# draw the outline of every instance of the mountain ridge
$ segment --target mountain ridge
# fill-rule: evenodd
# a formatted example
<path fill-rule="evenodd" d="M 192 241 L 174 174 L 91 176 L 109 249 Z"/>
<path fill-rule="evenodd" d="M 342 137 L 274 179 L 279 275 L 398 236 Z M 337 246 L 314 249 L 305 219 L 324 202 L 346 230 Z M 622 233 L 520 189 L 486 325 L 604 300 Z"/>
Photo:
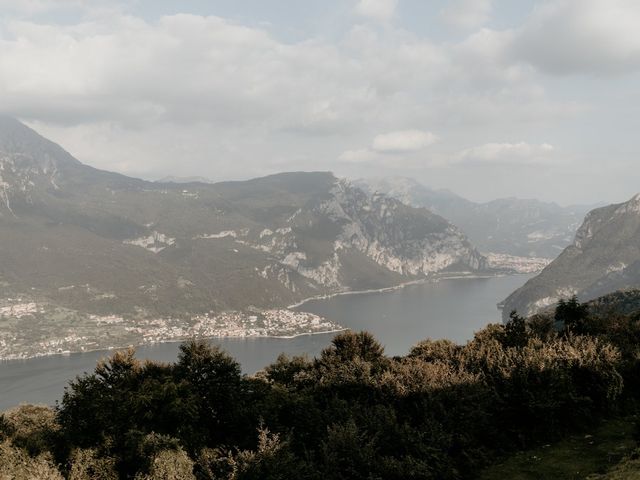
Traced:
<path fill-rule="evenodd" d="M 486 261 L 458 229 L 441 217 L 423 209 L 410 207 L 386 195 L 370 195 L 328 172 L 290 172 L 237 182 L 175 184 L 150 182 L 86 166 L 59 147 L 18 122 L 11 122 L 0 137 L 0 244 L 0 357 L 55 351 L 185 338 L 194 335 L 287 335 L 333 330 L 339 327 L 316 319 L 294 319 L 286 312 L 268 317 L 261 312 L 282 308 L 306 298 L 352 290 L 385 288 L 445 271 L 485 271 Z M 30 329 L 20 328 L 28 317 Z"/>
<path fill-rule="evenodd" d="M 589 212 L 577 232 L 573 244 L 567 247 L 562 254 L 537 276 L 530 280 L 521 288 L 512 293 L 505 301 L 504 315 L 514 309 L 524 314 L 528 315 L 554 304 L 560 299 L 575 295 L 582 301 L 588 301 L 613 291 L 640 287 L 640 194 L 636 194 L 628 201 L 595 209 Z"/>

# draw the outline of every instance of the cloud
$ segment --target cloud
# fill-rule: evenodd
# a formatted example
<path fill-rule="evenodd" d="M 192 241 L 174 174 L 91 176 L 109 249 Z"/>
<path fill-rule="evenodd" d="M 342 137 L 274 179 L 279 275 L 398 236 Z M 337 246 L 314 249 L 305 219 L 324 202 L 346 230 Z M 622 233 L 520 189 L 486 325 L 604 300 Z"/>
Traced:
<path fill-rule="evenodd" d="M 535 9 L 522 28 L 519 28 L 511 46 L 514 59 L 525 61 L 548 73 L 559 74 L 589 73 L 594 74 L 610 74 L 630 72 L 640 70 L 640 5 L 637 0 L 554 0 L 543 3 Z"/>
<path fill-rule="evenodd" d="M 355 8 L 355 12 L 359 15 L 381 21 L 390 21 L 393 17 L 399 0 L 359 0 Z"/>
<path fill-rule="evenodd" d="M 453 163 L 476 164 L 511 165 L 533 165 L 548 164 L 553 162 L 553 156 L 555 149 L 552 145 L 545 143 L 537 145 L 524 142 L 517 143 L 489 143 L 471 148 L 462 151 L 454 157 Z"/>
<path fill-rule="evenodd" d="M 228 124 L 272 121 L 273 128 L 286 128 L 290 125 L 305 125 L 307 129 L 341 119 L 359 98 L 348 79 L 351 73 L 348 65 L 343 64 L 339 53 L 329 46 L 311 43 L 289 45 L 278 42 L 264 30 L 238 25 L 220 18 L 191 15 L 175 15 L 161 18 L 155 25 L 134 17 L 120 16 L 109 21 L 88 22 L 70 26 L 40 25 L 28 22 L 12 22 L 8 27 L 9 35 L 0 41 L 0 98 L 5 109 L 12 109 L 24 115 L 61 121 L 65 116 L 70 122 L 92 118 L 96 120 L 113 120 L 136 124 L 152 121 L 198 122 L 207 121 Z M 339 84 L 344 88 L 336 100 Z"/>
<path fill-rule="evenodd" d="M 321 169 L 362 173 L 360 169 L 418 169 L 424 171 L 439 159 L 456 157 L 460 145 L 481 145 L 493 138 L 535 138 L 553 129 L 560 136 L 564 125 L 591 112 L 581 108 L 579 94 L 571 105 L 546 91 L 551 87 L 524 56 L 517 42 L 524 34 L 516 27 L 501 31 L 482 28 L 460 41 L 431 37 L 429 31 L 410 31 L 391 22 L 384 27 L 349 17 L 353 25 L 342 25 L 343 31 L 286 41 L 276 25 L 266 26 L 246 15 L 242 23 L 225 18 L 192 14 L 163 15 L 160 6 L 145 18 L 132 14 L 126 5 L 105 0 L 59 0 L 79 12 L 55 11 L 35 15 L 36 20 L 8 12 L 0 21 L 0 110 L 20 117 L 88 163 L 97 167 L 152 179 L 166 175 L 203 176 L 219 180 L 244 178 L 286 170 Z M 396 2 L 358 2 L 357 13 L 380 22 L 402 21 L 404 12 L 395 12 Z M 57 0 L 29 0 L 31 10 L 54 8 Z M 435 125 L 443 140 L 436 143 L 435 134 L 410 127 Z M 94 5 L 119 7 L 110 14 L 95 14 Z"/>
<path fill-rule="evenodd" d="M 439 13 L 445 23 L 460 29 L 474 29 L 479 27 L 486 23 L 489 19 L 492 8 L 493 0 L 453 0 Z"/>
<path fill-rule="evenodd" d="M 375 158 L 376 158 L 375 152 L 369 149 L 359 149 L 355 150 L 347 150 L 342 153 L 338 158 L 339 161 L 350 163 L 359 163 L 366 162 Z"/>
<path fill-rule="evenodd" d="M 413 129 L 415 130 L 409 130 L 395 131 L 375 136 L 370 147 L 366 148 L 346 150 L 339 155 L 338 160 L 342 162 L 351 163 L 361 163 L 375 161 L 379 163 L 387 163 L 387 159 L 383 158 L 395 155 L 405 155 L 421 151 L 439 140 L 437 136 L 431 132 Z"/>
<path fill-rule="evenodd" d="M 418 130 L 405 130 L 403 131 L 397 131 L 379 135 L 374 138 L 372 145 L 372 150 L 381 153 L 402 153 L 413 152 L 421 150 L 434 143 L 438 140 L 437 136 L 432 133 Z"/>
<path fill-rule="evenodd" d="M 390 29 L 380 32 L 366 26 L 356 26 L 338 43 L 311 39 L 294 43 L 283 43 L 263 28 L 249 27 L 220 17 L 180 14 L 149 21 L 121 13 L 68 24 L 47 24 L 12 20 L 0 30 L 0 109 L 28 121 L 33 121 L 85 161 L 106 169 L 114 169 L 130 174 L 148 176 L 157 167 L 159 175 L 173 173 L 212 175 L 211 158 L 234 158 L 238 160 L 227 168 L 252 175 L 269 168 L 302 168 L 298 159 L 310 157 L 310 151 L 333 159 L 352 142 L 348 136 L 381 129 L 377 122 L 404 123 L 424 113 L 414 98 L 428 86 L 437 83 L 446 61 L 441 48 L 429 41 Z M 202 162 L 200 171 L 178 172 L 167 171 L 175 157 L 170 135 L 163 134 L 173 128 L 177 137 L 183 129 L 201 133 L 203 138 L 189 137 L 196 151 L 188 153 Z M 120 137 L 131 145 L 116 147 L 112 131 L 136 133 Z M 135 151 L 136 161 L 122 162 L 113 157 Z M 146 146 L 155 142 L 163 145 L 147 155 L 142 154 Z M 101 145 L 105 153 L 90 150 L 93 143 Z M 425 142 L 420 135 L 412 142 Z M 331 142 L 319 142 L 331 135 Z M 385 150 L 383 136 L 379 148 Z"/>

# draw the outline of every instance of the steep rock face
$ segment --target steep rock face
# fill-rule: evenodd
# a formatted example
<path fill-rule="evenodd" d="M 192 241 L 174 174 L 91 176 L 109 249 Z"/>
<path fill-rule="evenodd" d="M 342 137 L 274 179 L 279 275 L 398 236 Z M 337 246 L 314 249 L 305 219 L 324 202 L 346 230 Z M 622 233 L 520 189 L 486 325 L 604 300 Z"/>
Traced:
<path fill-rule="evenodd" d="M 442 218 L 423 209 L 411 208 L 392 198 L 380 194 L 368 195 L 345 180 L 333 179 L 333 184 L 326 192 L 296 211 L 288 218 L 286 227 L 263 230 L 257 240 L 259 247 L 278 257 L 281 264 L 292 268 L 306 278 L 328 288 L 364 288 L 376 286 L 375 275 L 367 281 L 366 272 L 379 271 L 390 278 L 417 277 L 452 269 L 474 271 L 486 268 L 486 261 L 470 244 L 458 229 Z"/>
<path fill-rule="evenodd" d="M 335 199 L 322 205 L 320 211 L 329 217 L 332 221 L 344 224 L 334 246 L 340 250 L 355 249 L 390 270 L 403 275 L 423 275 L 454 268 L 470 271 L 484 269 L 486 265 L 485 259 L 475 250 L 461 232 L 443 218 L 424 209 L 414 209 L 397 200 L 381 194 L 368 195 L 345 181 L 338 181 L 331 192 Z"/>
<path fill-rule="evenodd" d="M 474 203 L 447 190 L 435 190 L 427 187 L 412 179 L 398 177 L 373 180 L 360 180 L 355 183 L 362 188 L 371 192 L 378 191 L 398 199 L 409 205 L 426 208 L 442 216 L 460 228 L 480 251 L 512 256 L 554 258 L 572 241 L 575 232 L 588 209 L 582 206 L 562 207 L 552 203 L 513 198 L 500 199 L 484 203 Z"/>
<path fill-rule="evenodd" d="M 506 316 L 513 308 L 524 314 L 530 314 L 556 303 L 561 298 L 576 294 L 583 302 L 619 289 L 640 287 L 640 195 L 636 195 L 627 202 L 596 209 L 590 212 L 577 232 L 574 243 L 565 249 L 562 254 L 537 276 L 507 298 L 504 311 Z"/>

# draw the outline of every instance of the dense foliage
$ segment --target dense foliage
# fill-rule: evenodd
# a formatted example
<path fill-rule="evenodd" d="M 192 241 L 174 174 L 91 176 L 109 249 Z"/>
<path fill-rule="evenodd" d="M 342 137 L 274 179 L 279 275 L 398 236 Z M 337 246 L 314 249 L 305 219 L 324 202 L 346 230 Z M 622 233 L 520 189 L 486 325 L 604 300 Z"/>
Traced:
<path fill-rule="evenodd" d="M 508 325 L 489 325 L 464 346 L 444 340 L 419 342 L 405 357 L 386 357 L 382 347 L 368 332 L 339 334 L 317 359 L 283 356 L 254 377 L 243 376 L 237 362 L 206 342 L 194 341 L 183 344 L 176 364 L 139 362 L 132 351 L 120 352 L 98 365 L 94 373 L 79 377 L 70 384 L 55 411 L 42 407 L 21 407 L 0 416 L 0 454 L 8 460 L 0 470 L 14 468 L 14 478 L 31 478 L 25 468 L 41 469 L 39 478 L 104 479 L 292 479 L 452 479 L 473 477 L 480 467 L 503 453 L 553 439 L 631 402 L 639 393 L 640 320 L 632 314 L 593 316 L 574 299 L 560 304 L 555 317 L 537 317 L 526 321 L 513 312 Z"/>

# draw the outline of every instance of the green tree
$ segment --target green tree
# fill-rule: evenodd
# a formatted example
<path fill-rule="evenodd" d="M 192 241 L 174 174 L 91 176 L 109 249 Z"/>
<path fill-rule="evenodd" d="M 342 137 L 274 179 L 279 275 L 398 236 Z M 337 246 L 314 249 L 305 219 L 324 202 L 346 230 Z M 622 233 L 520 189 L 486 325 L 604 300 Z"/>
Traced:
<path fill-rule="evenodd" d="M 376 363 L 384 359 L 384 348 L 374 337 L 371 333 L 365 331 L 359 332 L 346 331 L 336 335 L 332 341 L 333 345 L 322 351 L 322 358 L 333 361 L 344 362 L 348 362 L 358 359 L 367 362 Z"/>
<path fill-rule="evenodd" d="M 503 344 L 507 347 L 522 347 L 526 345 L 528 341 L 527 327 L 525 318 L 518 315 L 515 310 L 510 313 L 509 321 L 506 324 L 504 330 Z"/>
<path fill-rule="evenodd" d="M 194 340 L 181 345 L 175 372 L 178 380 L 186 385 L 190 392 L 195 409 L 185 420 L 193 425 L 192 440 L 186 439 L 191 453 L 204 446 L 214 446 L 225 443 L 242 442 L 254 428 L 251 416 L 246 408 L 247 384 L 242 377 L 240 364 L 218 347 L 211 345 L 207 342 Z"/>
<path fill-rule="evenodd" d="M 589 311 L 587 304 L 580 304 L 576 295 L 572 295 L 568 300 L 560 299 L 555 310 L 555 321 L 561 323 L 565 332 L 572 332 L 578 334 L 586 333 L 586 323 Z"/>

